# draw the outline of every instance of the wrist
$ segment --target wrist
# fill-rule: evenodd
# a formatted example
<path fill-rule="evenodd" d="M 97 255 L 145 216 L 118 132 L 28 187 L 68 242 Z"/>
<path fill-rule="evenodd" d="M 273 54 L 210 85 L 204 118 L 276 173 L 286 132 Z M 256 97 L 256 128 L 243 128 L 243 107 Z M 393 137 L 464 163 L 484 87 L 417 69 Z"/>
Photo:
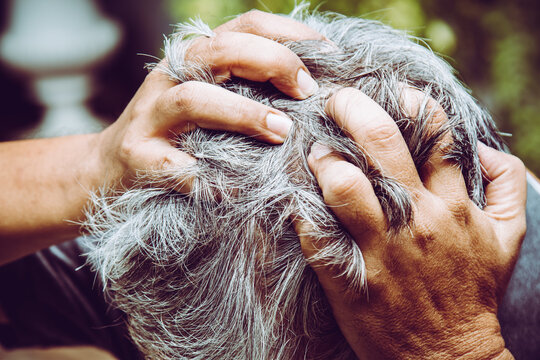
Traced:
<path fill-rule="evenodd" d="M 501 360 L 507 360 L 514 359 L 513 355 L 511 354 L 509 350 L 505 348 L 504 341 L 502 336 L 499 336 L 488 339 L 480 339 L 472 344 L 477 344 L 477 346 L 473 349 L 459 356 L 454 357 L 450 356 L 447 358 L 453 358 L 465 360 L 478 360 L 482 359 Z"/>
<path fill-rule="evenodd" d="M 103 137 L 102 133 L 97 133 L 93 134 L 88 134 L 87 147 L 88 147 L 86 159 L 83 165 L 79 176 L 85 179 L 83 183 L 88 191 L 95 191 L 101 187 L 106 182 L 107 170 L 107 160 L 105 156 L 106 151 L 103 148 Z"/>
<path fill-rule="evenodd" d="M 512 354 L 505 347 L 505 343 L 500 332 L 500 326 L 495 314 L 490 313 L 477 316 L 475 320 L 469 320 L 464 323 L 452 322 L 452 328 L 446 327 L 437 329 L 428 322 L 423 330 L 416 330 L 412 332 L 389 333 L 385 331 L 380 332 L 366 329 L 360 333 L 342 327 L 342 331 L 356 354 L 360 358 L 401 359 L 457 359 L 466 360 L 489 359 L 504 360 L 513 359 Z"/>
<path fill-rule="evenodd" d="M 94 151 L 91 157 L 92 163 L 93 173 L 95 176 L 92 188 L 95 190 L 102 189 L 114 189 L 118 188 L 122 181 L 126 168 L 119 159 L 119 154 L 120 150 L 115 148 L 112 144 L 115 144 L 115 137 L 117 133 L 115 130 L 115 123 L 110 126 L 99 133 L 96 134 L 93 147 Z"/>
<path fill-rule="evenodd" d="M 506 349 L 504 340 L 500 331 L 500 325 L 496 316 L 494 313 L 487 313 L 478 316 L 473 320 L 456 328 L 459 332 L 444 343 L 447 346 L 444 352 L 447 356 L 447 358 L 468 360 L 485 359 L 495 359 L 499 360 L 513 359 L 511 353 Z"/>

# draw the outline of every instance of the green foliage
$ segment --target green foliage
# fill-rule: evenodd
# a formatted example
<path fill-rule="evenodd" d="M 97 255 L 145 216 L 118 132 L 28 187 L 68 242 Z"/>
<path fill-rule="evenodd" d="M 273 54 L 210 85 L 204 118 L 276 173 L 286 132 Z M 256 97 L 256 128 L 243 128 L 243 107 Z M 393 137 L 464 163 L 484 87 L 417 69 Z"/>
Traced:
<path fill-rule="evenodd" d="M 222 23 L 227 18 L 244 12 L 250 9 L 243 0 L 229 0 L 225 1 L 211 0 L 168 0 L 168 4 L 171 14 L 171 18 L 180 21 L 184 21 L 192 17 L 200 16 L 207 23 L 211 26 L 214 27 Z"/>
<path fill-rule="evenodd" d="M 506 1 L 502 0 L 479 1 L 463 0 L 334 0 L 330 1 L 312 0 L 312 8 L 319 6 L 321 10 L 333 11 L 352 16 L 360 16 L 381 21 L 394 27 L 405 30 L 413 35 L 426 39 L 432 49 L 449 59 L 458 70 L 461 77 L 473 90 L 473 94 L 491 110 L 502 131 L 514 134 L 507 140 L 513 152 L 520 157 L 533 172 L 540 175 L 540 84 L 540 26 L 540 2 L 533 0 Z M 216 26 L 231 17 L 254 8 L 277 13 L 287 13 L 294 7 L 295 0 L 258 1 L 254 0 L 168 0 L 171 17 L 177 21 L 184 21 L 198 15 L 212 26 Z"/>

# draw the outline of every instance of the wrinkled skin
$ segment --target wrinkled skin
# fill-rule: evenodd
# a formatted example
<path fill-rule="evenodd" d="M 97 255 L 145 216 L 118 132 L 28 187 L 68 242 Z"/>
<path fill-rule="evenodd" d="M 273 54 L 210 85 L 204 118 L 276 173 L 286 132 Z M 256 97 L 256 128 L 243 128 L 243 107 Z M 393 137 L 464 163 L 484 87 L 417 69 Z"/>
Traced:
<path fill-rule="evenodd" d="M 327 102 L 326 111 L 358 144 L 372 158 L 372 164 L 401 183 L 410 193 L 414 201 L 414 225 L 396 234 L 389 234 L 384 213 L 367 177 L 357 168 L 321 144 L 315 144 L 308 159 L 310 167 L 317 178 L 326 202 L 363 251 L 367 272 L 367 293 L 351 291 L 346 279 L 340 275 L 339 267 L 317 263 L 313 265 L 344 335 L 360 358 L 407 359 L 411 358 L 466 359 L 513 358 L 504 345 L 496 313 L 516 260 L 526 230 L 525 217 L 526 183 L 524 166 L 519 159 L 479 144 L 478 149 L 485 176 L 489 181 L 486 189 L 487 205 L 482 211 L 470 200 L 459 168 L 444 158 L 444 148 L 451 144 L 451 136 L 447 135 L 426 165 L 417 172 L 404 140 L 392 119 L 372 100 L 356 89 L 342 89 Z M 296 225 L 306 257 L 314 255 L 321 246 L 308 237 L 305 226 L 300 221 Z M 412 90 L 406 88 L 402 101 L 412 113 L 417 107 L 419 96 Z M 437 107 L 432 126 L 436 128 L 447 119 L 443 113 L 432 100 L 430 105 Z"/>
<path fill-rule="evenodd" d="M 389 240 L 383 215 L 369 182 L 357 168 L 319 146 L 310 157 L 310 166 L 320 183 L 325 200 L 333 210 L 363 250 L 368 273 L 369 296 L 349 292 L 347 284 L 324 264 L 313 264 L 330 302 L 342 331 L 359 356 L 369 358 L 470 358 L 507 357 L 495 314 L 514 262 L 524 231 L 524 166 L 513 157 L 480 147 L 480 156 L 490 183 L 487 189 L 488 205 L 482 212 L 468 200 L 460 173 L 438 153 L 418 175 L 399 132 L 389 117 L 361 94 L 349 89 L 337 93 L 329 102 L 328 111 L 377 162 L 384 172 L 402 182 L 415 197 L 415 227 Z M 196 160 L 174 148 L 170 141 L 175 135 L 199 127 L 243 133 L 274 144 L 282 143 L 290 125 L 285 114 L 208 84 L 189 82 L 177 85 L 155 69 L 148 76 L 137 93 L 116 122 L 99 134 L 3 143 L 0 147 L 0 181 L 0 236 L 4 263 L 77 235 L 80 227 L 68 221 L 79 221 L 90 191 L 104 186 L 115 187 L 131 185 L 137 173 L 190 165 Z M 279 44 L 281 40 L 325 39 L 311 29 L 282 17 L 255 11 L 243 15 L 217 28 L 215 37 L 197 39 L 187 59 L 206 58 L 222 81 L 233 75 L 256 81 L 269 81 L 286 94 L 301 100 L 317 90 L 307 70 L 297 56 Z M 307 257 L 317 248 L 309 238 L 301 234 L 302 246 Z M 370 117 L 358 116 L 358 107 L 370 109 Z M 176 188 L 182 192 L 189 189 L 189 178 Z M 258 51 L 246 52 L 247 44 Z"/>
<path fill-rule="evenodd" d="M 8 262 L 46 247 L 79 235 L 79 223 L 91 192 L 100 188 L 117 189 L 132 185 L 138 173 L 188 166 L 194 163 L 195 159 L 177 150 L 171 141 L 176 135 L 198 127 L 242 133 L 273 144 L 282 143 L 292 122 L 285 114 L 214 85 L 197 82 L 178 84 L 169 80 L 167 75 L 156 69 L 150 73 L 117 121 L 100 133 L 54 138 L 7 142 L 0 144 L 0 166 L 4 169 L 0 174 L 0 255 L 0 264 Z M 255 81 L 269 81 L 286 94 L 299 99 L 306 98 L 317 90 L 317 86 L 298 57 L 278 41 L 310 39 L 325 40 L 322 36 L 304 25 L 283 17 L 253 10 L 215 29 L 216 37 L 196 39 L 185 61 L 201 60 L 212 64 L 211 68 L 222 81 L 233 75 Z M 189 191 L 189 179 L 183 179 L 175 188 L 180 191 Z"/>

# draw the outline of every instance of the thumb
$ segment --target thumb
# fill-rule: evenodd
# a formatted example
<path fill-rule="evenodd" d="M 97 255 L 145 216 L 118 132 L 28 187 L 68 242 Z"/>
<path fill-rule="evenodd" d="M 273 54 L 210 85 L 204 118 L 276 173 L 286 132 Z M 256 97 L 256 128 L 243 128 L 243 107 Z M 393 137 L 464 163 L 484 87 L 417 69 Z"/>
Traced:
<path fill-rule="evenodd" d="M 523 237 L 518 234 L 524 235 L 526 227 L 525 204 L 526 206 L 526 170 L 524 164 L 515 156 L 498 151 L 478 142 L 478 153 L 482 168 L 483 173 L 488 183 L 485 190 L 487 203 L 483 211 L 495 221 L 498 234 L 503 243 L 512 248 L 519 247 Z"/>

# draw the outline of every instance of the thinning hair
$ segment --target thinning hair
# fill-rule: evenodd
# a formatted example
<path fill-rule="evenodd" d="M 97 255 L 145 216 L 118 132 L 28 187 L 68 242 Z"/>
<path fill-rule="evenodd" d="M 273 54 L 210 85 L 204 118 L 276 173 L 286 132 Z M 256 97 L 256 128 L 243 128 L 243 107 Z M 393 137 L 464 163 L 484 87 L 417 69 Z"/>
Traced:
<path fill-rule="evenodd" d="M 113 304 L 125 313 L 131 338 L 147 358 L 208 359 L 354 359 L 354 354 L 341 334 L 315 275 L 304 257 L 291 221 L 298 216 L 309 224 L 316 239 L 326 240 L 316 259 L 330 263 L 349 263 L 344 271 L 355 290 L 360 290 L 365 282 L 364 264 L 361 251 L 325 205 L 315 179 L 308 169 L 306 158 L 312 144 L 317 141 L 327 145 L 357 166 L 368 176 L 387 216 L 390 229 L 397 231 L 412 224 L 412 204 L 409 194 L 396 180 L 386 177 L 370 163 L 360 149 L 324 112 L 324 104 L 330 94 L 342 87 L 355 87 L 371 97 L 390 114 L 401 130 L 417 167 L 422 166 L 436 147 L 444 131 L 451 131 L 455 143 L 446 156 L 461 166 L 470 197 L 479 207 L 485 204 L 482 177 L 476 149 L 478 139 L 500 150 L 503 146 L 490 117 L 456 78 L 449 65 L 407 35 L 377 22 L 330 13 L 310 13 L 303 4 L 288 16 L 311 27 L 335 43 L 316 41 L 289 42 L 284 44 L 300 57 L 320 86 L 319 93 L 303 101 L 294 100 L 278 92 L 273 86 L 235 78 L 220 85 L 227 89 L 285 112 L 293 119 L 293 126 L 283 145 L 271 146 L 242 135 L 198 129 L 178 137 L 177 147 L 195 157 L 198 165 L 161 174 L 141 177 L 138 186 L 119 194 L 96 196 L 86 224 L 93 240 L 89 261 L 97 271 Z M 193 36 L 213 36 L 212 31 L 200 21 L 182 25 L 166 42 L 167 72 L 177 82 L 194 80 L 217 83 L 208 66 L 201 62 L 184 62 L 184 54 Z M 400 102 L 403 83 L 425 92 L 426 98 L 417 117 L 411 118 Z M 426 104 L 428 95 L 436 100 L 448 115 L 448 127 L 439 132 L 428 124 L 433 113 Z M 181 194 L 169 190 L 170 183 L 194 176 L 191 193 Z"/>

